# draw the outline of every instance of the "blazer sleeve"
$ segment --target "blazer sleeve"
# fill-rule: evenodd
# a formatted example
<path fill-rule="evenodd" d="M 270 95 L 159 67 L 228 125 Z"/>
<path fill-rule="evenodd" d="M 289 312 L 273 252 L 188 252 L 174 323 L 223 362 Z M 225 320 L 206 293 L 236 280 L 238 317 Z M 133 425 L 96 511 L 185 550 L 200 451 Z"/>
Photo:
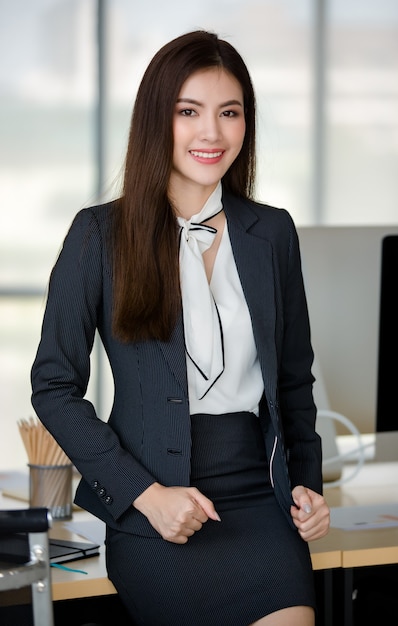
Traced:
<path fill-rule="evenodd" d="M 103 286 L 104 268 L 105 247 L 97 215 L 90 209 L 83 209 L 76 216 L 66 237 L 61 251 L 50 277 L 49 288 L 40 341 L 31 373 L 32 391 L 32 404 L 39 418 L 52 434 L 91 487 L 106 510 L 106 515 L 118 520 L 132 505 L 133 500 L 156 479 L 129 453 L 121 447 L 118 437 L 109 425 L 97 417 L 94 405 L 85 398 L 90 375 L 90 358 L 99 317 L 103 314 Z"/>
<path fill-rule="evenodd" d="M 313 361 L 313 352 L 311 342 L 309 317 L 303 280 L 298 236 L 291 217 L 285 213 L 289 220 L 290 235 L 288 248 L 286 277 L 282 294 L 283 304 L 283 336 L 279 375 L 279 403 L 285 441 L 287 458 L 292 487 L 300 484 L 308 487 L 322 494 L 322 464 L 321 441 L 315 429 L 316 409 L 313 398 L 312 387 L 314 380 L 311 370 Z"/>

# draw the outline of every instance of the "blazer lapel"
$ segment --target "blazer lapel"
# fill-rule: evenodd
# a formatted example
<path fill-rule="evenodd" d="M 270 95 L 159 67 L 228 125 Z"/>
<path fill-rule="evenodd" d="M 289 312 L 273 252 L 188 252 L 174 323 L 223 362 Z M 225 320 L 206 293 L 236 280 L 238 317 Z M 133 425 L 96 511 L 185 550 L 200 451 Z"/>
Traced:
<path fill-rule="evenodd" d="M 252 320 L 253 330 L 267 397 L 274 398 L 276 393 L 275 375 L 277 371 L 277 358 L 275 346 L 276 318 L 276 309 L 272 246 L 268 239 L 256 235 L 256 225 L 258 218 L 247 203 L 243 201 L 227 195 L 224 199 L 224 208 L 228 223 L 228 229 L 232 248 L 243 290 Z"/>
<path fill-rule="evenodd" d="M 187 381 L 186 360 L 184 334 L 182 317 L 182 313 L 180 313 L 177 323 L 168 342 L 158 341 L 158 343 L 168 363 L 170 368 L 178 382 L 186 395 L 188 387 Z"/>

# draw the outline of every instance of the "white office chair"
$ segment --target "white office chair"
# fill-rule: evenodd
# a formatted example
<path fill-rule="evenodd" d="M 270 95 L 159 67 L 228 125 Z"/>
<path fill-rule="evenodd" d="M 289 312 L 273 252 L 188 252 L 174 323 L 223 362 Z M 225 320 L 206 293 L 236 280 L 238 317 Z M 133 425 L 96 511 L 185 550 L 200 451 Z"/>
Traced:
<path fill-rule="evenodd" d="M 330 405 L 329 400 L 321 370 L 319 364 L 315 358 L 312 370 L 316 380 L 313 387 L 314 399 L 317 406 L 317 413 L 316 430 L 322 439 L 323 461 L 322 471 L 324 484 L 336 481 L 340 479 L 342 472 L 342 463 L 339 457 L 338 449 L 336 441 L 336 431 L 334 421 L 330 413 Z"/>
<path fill-rule="evenodd" d="M 325 487 L 334 487 L 349 481 L 358 474 L 365 460 L 360 432 L 355 425 L 345 416 L 335 411 L 331 410 L 329 400 L 321 370 L 316 359 L 315 359 L 312 370 L 316 379 L 313 389 L 315 402 L 317 406 L 316 432 L 322 437 L 322 447 L 323 455 L 322 474 Z M 359 456 L 357 463 L 353 470 L 349 475 L 342 478 L 342 474 L 344 462 L 344 458 L 339 452 L 336 440 L 336 434 L 335 422 L 343 424 L 348 431 L 356 437 L 358 445 L 357 451 Z"/>
<path fill-rule="evenodd" d="M 35 626 L 54 626 L 49 554 L 48 530 L 51 524 L 51 517 L 47 508 L 33 508 L 18 510 L 0 510 L 0 538 L 1 542 L 0 553 L 0 591 L 11 590 L 31 586 L 32 597 L 33 622 Z M 30 556 L 25 560 L 19 550 L 14 551 L 13 537 L 20 538 L 21 533 L 27 535 L 28 539 Z"/>

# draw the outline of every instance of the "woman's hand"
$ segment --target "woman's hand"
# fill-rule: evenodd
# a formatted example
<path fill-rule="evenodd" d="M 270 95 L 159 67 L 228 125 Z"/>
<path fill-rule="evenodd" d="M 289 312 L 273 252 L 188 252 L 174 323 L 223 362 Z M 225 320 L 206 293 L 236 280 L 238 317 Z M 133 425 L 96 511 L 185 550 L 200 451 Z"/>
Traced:
<path fill-rule="evenodd" d="M 291 506 L 291 515 L 301 537 L 308 542 L 322 537 L 326 535 L 329 529 L 330 519 L 330 511 L 324 497 L 308 488 L 301 486 L 296 486 L 291 493 L 296 506 Z"/>
<path fill-rule="evenodd" d="M 212 502 L 194 487 L 165 487 L 158 483 L 153 483 L 133 502 L 133 506 L 147 517 L 152 526 L 165 540 L 182 545 L 187 542 L 189 537 L 202 528 L 202 526 L 209 518 L 216 521 L 221 521 Z"/>

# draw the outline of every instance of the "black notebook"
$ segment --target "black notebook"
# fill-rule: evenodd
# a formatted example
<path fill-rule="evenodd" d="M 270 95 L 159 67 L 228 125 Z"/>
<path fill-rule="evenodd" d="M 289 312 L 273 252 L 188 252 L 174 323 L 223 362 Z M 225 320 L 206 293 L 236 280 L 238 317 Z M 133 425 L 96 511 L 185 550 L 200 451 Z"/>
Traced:
<path fill-rule="evenodd" d="M 100 546 L 90 542 L 72 541 L 67 540 L 49 539 L 50 558 L 50 562 L 57 564 L 98 555 Z"/>
<path fill-rule="evenodd" d="M 98 555 L 100 546 L 94 543 L 88 542 L 74 541 L 55 539 L 49 539 L 50 563 L 59 564 Z M 27 535 L 22 533 L 5 536 L 0 537 L 0 562 L 15 563 L 21 564 L 29 561 L 29 547 Z"/>

